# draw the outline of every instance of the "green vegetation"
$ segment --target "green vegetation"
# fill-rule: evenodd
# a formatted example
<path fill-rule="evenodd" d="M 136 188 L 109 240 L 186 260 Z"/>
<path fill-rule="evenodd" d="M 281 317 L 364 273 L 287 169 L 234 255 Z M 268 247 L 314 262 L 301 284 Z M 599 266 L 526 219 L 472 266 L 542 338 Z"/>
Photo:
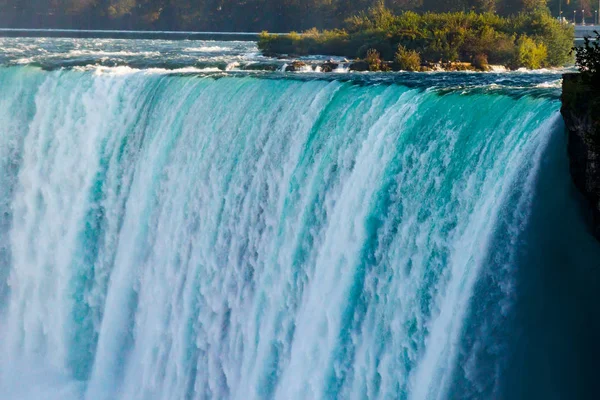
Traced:
<path fill-rule="evenodd" d="M 583 46 L 574 48 L 576 56 L 576 64 L 585 79 L 590 79 L 597 85 L 600 84 L 600 33 L 596 32 L 595 31 L 596 37 L 593 43 L 587 36 Z"/>
<path fill-rule="evenodd" d="M 522 66 L 531 69 L 538 69 L 542 67 L 547 57 L 547 47 L 542 43 L 537 43 L 532 39 L 523 34 L 517 42 L 516 56 L 514 60 L 514 66 L 517 67 Z"/>
<path fill-rule="evenodd" d="M 384 68 L 382 68 L 383 64 L 378 51 L 374 49 L 371 49 L 367 51 L 367 56 L 366 54 L 365 60 L 368 65 L 368 69 L 371 71 L 380 71 Z"/>
<path fill-rule="evenodd" d="M 381 0 L 0 0 L 0 27 L 52 28 L 187 30 L 206 31 L 234 31 L 257 32 L 264 30 L 275 32 L 301 31 L 314 27 L 321 29 L 345 28 L 345 20 L 380 4 Z M 439 13 L 471 12 L 496 14 L 506 16 L 532 12 L 550 7 L 553 17 L 558 15 L 558 0 L 383 0 L 386 7 L 396 14 L 412 11 L 421 14 L 428 12 Z M 581 10 L 586 10 L 587 22 L 592 20 L 598 1 L 572 0 L 568 3 L 563 0 L 562 5 L 563 16 L 571 17 L 575 9 L 580 22 Z M 546 43 L 550 53 L 552 46 Z"/>
<path fill-rule="evenodd" d="M 410 50 L 406 49 L 403 45 L 399 45 L 397 51 L 395 55 L 395 62 L 397 65 L 398 69 L 406 71 L 419 71 L 421 66 L 421 58 L 418 52 L 414 50 Z"/>
<path fill-rule="evenodd" d="M 570 50 L 574 39 L 573 26 L 559 23 L 545 10 L 541 9 L 512 17 L 505 17 L 489 13 L 479 14 L 474 12 L 434 13 L 418 14 L 410 11 L 395 15 L 381 4 L 368 11 L 349 18 L 343 30 L 329 30 L 319 31 L 313 29 L 302 34 L 295 33 L 281 36 L 262 33 L 258 45 L 265 54 L 288 54 L 299 55 L 326 54 L 364 59 L 371 49 L 377 51 L 383 61 L 394 61 L 404 69 L 415 69 L 416 61 L 428 63 L 470 63 L 477 68 L 484 69 L 490 64 L 503 65 L 514 69 L 522 67 L 533 68 L 561 66 L 571 62 Z"/>
<path fill-rule="evenodd" d="M 478 54 L 473 57 L 472 66 L 477 70 L 485 71 L 489 69 L 489 64 L 487 55 L 483 54 Z"/>

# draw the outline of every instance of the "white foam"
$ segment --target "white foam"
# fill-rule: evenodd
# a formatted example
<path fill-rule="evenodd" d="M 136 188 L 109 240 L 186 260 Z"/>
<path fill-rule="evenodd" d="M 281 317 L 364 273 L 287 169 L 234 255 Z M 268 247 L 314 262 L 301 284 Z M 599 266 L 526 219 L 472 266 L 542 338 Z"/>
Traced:
<path fill-rule="evenodd" d="M 199 47 L 194 47 L 184 48 L 183 51 L 197 53 L 197 52 L 202 53 L 213 53 L 218 52 L 231 51 L 232 49 L 228 47 L 216 46 L 201 46 Z"/>
<path fill-rule="evenodd" d="M 63 55 L 60 54 L 56 56 L 60 57 L 65 56 L 66 58 L 73 57 L 89 56 L 106 57 L 131 57 L 135 56 L 150 57 L 157 57 L 161 56 L 161 53 L 157 51 L 143 51 L 139 52 L 127 51 L 114 51 L 92 50 L 73 50 Z"/>

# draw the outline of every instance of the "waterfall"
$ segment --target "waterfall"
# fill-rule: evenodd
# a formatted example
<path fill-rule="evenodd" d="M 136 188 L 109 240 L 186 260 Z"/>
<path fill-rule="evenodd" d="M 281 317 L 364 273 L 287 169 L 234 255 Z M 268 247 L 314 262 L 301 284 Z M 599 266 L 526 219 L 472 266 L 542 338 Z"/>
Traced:
<path fill-rule="evenodd" d="M 545 161 L 562 159 L 559 189 L 567 186 L 564 158 L 557 156 L 563 128 L 557 99 L 497 92 L 440 91 L 393 84 L 356 84 L 350 81 L 232 76 L 185 76 L 124 68 L 44 71 L 34 67 L 0 68 L 0 199 L 0 394 L 12 399 L 120 400 L 245 399 L 382 399 L 507 398 L 518 333 L 523 267 L 544 265 L 522 260 L 541 246 L 528 245 Z"/>

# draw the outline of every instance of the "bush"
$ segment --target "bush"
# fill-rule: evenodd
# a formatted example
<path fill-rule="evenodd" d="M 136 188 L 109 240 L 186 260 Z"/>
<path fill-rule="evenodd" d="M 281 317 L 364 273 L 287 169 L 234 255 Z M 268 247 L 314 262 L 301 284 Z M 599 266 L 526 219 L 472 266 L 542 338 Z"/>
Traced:
<path fill-rule="evenodd" d="M 365 58 L 365 60 L 369 66 L 369 70 L 372 71 L 381 71 L 382 69 L 382 61 L 380 57 L 380 53 L 377 50 L 373 49 L 369 49 Z"/>
<path fill-rule="evenodd" d="M 513 67 L 515 68 L 524 67 L 530 69 L 537 69 L 541 68 L 547 56 L 547 49 L 545 45 L 540 43 L 537 43 L 526 35 L 521 35 L 517 41 L 517 48 Z"/>
<path fill-rule="evenodd" d="M 489 70 L 488 57 L 484 54 L 479 54 L 475 56 L 474 55 L 472 62 L 472 66 L 477 69 L 482 71 L 486 71 Z"/>
<path fill-rule="evenodd" d="M 395 61 L 399 69 L 406 71 L 416 71 L 420 70 L 421 62 L 421 58 L 418 52 L 411 50 L 407 50 L 403 45 L 399 45 L 397 51 L 395 55 Z"/>

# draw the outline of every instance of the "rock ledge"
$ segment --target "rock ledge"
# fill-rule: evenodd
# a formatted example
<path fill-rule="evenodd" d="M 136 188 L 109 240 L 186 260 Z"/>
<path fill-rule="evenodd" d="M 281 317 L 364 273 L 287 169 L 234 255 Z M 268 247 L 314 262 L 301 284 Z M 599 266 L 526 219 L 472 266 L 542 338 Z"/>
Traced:
<path fill-rule="evenodd" d="M 591 207 L 593 233 L 600 241 L 600 85 L 591 81 L 589 77 L 578 73 L 570 73 L 563 76 L 562 107 L 561 112 L 568 131 L 568 152 L 570 163 L 570 172 L 576 187 L 583 195 Z"/>

